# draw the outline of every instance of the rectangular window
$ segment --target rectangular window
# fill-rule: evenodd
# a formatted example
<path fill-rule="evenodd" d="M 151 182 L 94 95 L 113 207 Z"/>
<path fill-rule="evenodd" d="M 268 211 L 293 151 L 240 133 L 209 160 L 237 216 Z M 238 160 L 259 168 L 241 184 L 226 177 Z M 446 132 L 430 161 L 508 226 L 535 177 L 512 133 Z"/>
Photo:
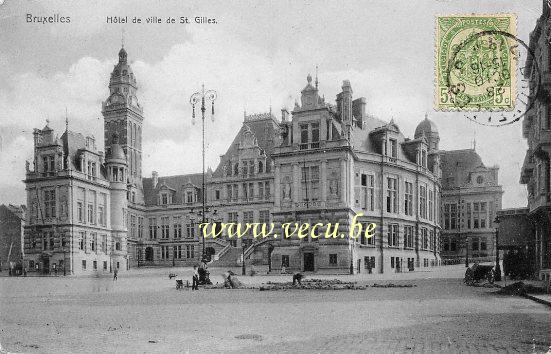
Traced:
<path fill-rule="evenodd" d="M 82 270 L 86 270 L 86 260 L 82 260 Z"/>
<path fill-rule="evenodd" d="M 414 241 L 414 228 L 415 227 L 407 225 L 409 226 L 404 226 L 404 248 L 407 248 L 412 249 L 414 246 L 413 239 Z"/>
<path fill-rule="evenodd" d="M 424 250 L 427 250 L 428 248 L 428 231 L 426 228 L 422 228 L 420 229 L 421 233 L 421 239 L 422 247 L 420 247 Z"/>
<path fill-rule="evenodd" d="M 102 206 L 98 206 L 98 221 L 99 225 L 104 226 L 105 226 L 105 220 L 104 207 Z"/>
<path fill-rule="evenodd" d="M 47 175 L 52 175 L 55 171 L 55 159 L 54 155 L 46 155 L 44 156 L 43 157 L 43 166 L 44 174 Z"/>
<path fill-rule="evenodd" d="M 306 202 L 319 200 L 319 166 L 307 166 L 302 168 L 302 177 L 301 181 L 302 191 L 302 199 Z"/>
<path fill-rule="evenodd" d="M 395 159 L 397 158 L 397 140 L 395 139 L 389 139 L 390 145 L 390 151 L 391 155 L 390 156 Z"/>
<path fill-rule="evenodd" d="M 194 199 L 195 193 L 192 191 L 187 191 L 185 195 L 186 195 L 186 203 L 190 204 L 195 202 L 195 197 Z"/>
<path fill-rule="evenodd" d="M 431 222 L 434 218 L 434 190 L 429 190 L 428 210 L 428 218 Z"/>
<path fill-rule="evenodd" d="M 301 140 L 300 149 L 307 149 L 308 147 L 308 124 L 301 124 L 300 127 L 300 132 Z"/>
<path fill-rule="evenodd" d="M 191 258 L 195 258 L 194 245 L 186 245 L 186 258 L 191 259 Z"/>
<path fill-rule="evenodd" d="M 93 269 L 96 270 L 97 270 L 97 261 L 94 260 L 93 263 Z"/>
<path fill-rule="evenodd" d="M 409 182 L 405 182 L 405 188 L 404 207 L 404 211 L 405 215 L 412 216 L 413 214 L 413 183 Z"/>
<path fill-rule="evenodd" d="M 46 218 L 53 217 L 51 218 L 56 217 L 56 195 L 55 190 L 45 190 L 44 193 L 45 216 Z"/>
<path fill-rule="evenodd" d="M 166 239 L 170 238 L 169 237 L 169 217 L 161 217 L 161 238 Z"/>
<path fill-rule="evenodd" d="M 80 237 L 79 244 L 79 248 L 80 250 L 84 250 L 85 249 L 86 235 L 85 231 L 80 231 L 79 233 Z"/>
<path fill-rule="evenodd" d="M 149 233 L 150 239 L 156 239 L 157 237 L 157 222 L 156 218 L 149 218 Z"/>
<path fill-rule="evenodd" d="M 387 177 L 387 190 L 386 211 L 390 213 L 397 213 L 397 179 L 392 177 Z"/>
<path fill-rule="evenodd" d="M 282 260 L 281 264 L 283 268 L 284 267 L 288 268 L 289 266 L 289 255 L 282 255 Z"/>
<path fill-rule="evenodd" d="M 107 261 L 103 261 L 103 270 L 107 270 Z"/>
<path fill-rule="evenodd" d="M 97 237 L 95 233 L 90 233 L 90 243 L 91 251 L 95 252 L 96 251 L 96 247 L 97 241 L 96 239 Z"/>
<path fill-rule="evenodd" d="M 419 209 L 420 217 L 426 219 L 427 217 L 427 190 L 426 186 L 425 186 L 420 185 L 420 193 L 419 197 L 420 199 L 419 204 L 420 202 Z"/>
<path fill-rule="evenodd" d="M 77 202 L 77 214 L 78 222 L 83 223 L 84 221 L 84 215 L 83 202 L 79 202 L 81 201 Z"/>
<path fill-rule="evenodd" d="M 195 236 L 195 224 L 192 222 L 186 224 L 186 238 L 191 239 L 193 239 Z"/>
<path fill-rule="evenodd" d="M 388 226 L 388 234 L 387 232 L 388 240 L 388 246 L 391 247 L 398 247 L 399 241 L 399 225 L 397 224 L 392 224 Z"/>
<path fill-rule="evenodd" d="M 88 206 L 88 223 L 93 224 L 95 224 L 94 215 L 94 209 L 93 204 L 89 203 Z"/>
<path fill-rule="evenodd" d="M 136 237 L 136 216 L 131 214 L 130 217 L 130 234 L 132 238 Z"/>
<path fill-rule="evenodd" d="M 319 123 L 312 123 L 311 126 L 311 148 L 319 148 Z"/>
<path fill-rule="evenodd" d="M 182 217 L 180 216 L 174 216 L 173 219 L 173 232 L 174 238 L 181 238 L 182 236 Z"/>
<path fill-rule="evenodd" d="M 329 254 L 329 264 L 335 266 L 337 265 L 337 254 Z"/>
<path fill-rule="evenodd" d="M 360 177 L 359 198 L 356 203 L 361 209 L 365 210 L 374 211 L 374 176 L 372 175 L 362 173 Z"/>
<path fill-rule="evenodd" d="M 270 210 L 263 210 L 259 211 L 259 223 L 269 224 L 270 222 Z"/>
<path fill-rule="evenodd" d="M 138 217 L 138 238 L 140 238 L 140 240 L 143 236 L 143 217 Z"/>

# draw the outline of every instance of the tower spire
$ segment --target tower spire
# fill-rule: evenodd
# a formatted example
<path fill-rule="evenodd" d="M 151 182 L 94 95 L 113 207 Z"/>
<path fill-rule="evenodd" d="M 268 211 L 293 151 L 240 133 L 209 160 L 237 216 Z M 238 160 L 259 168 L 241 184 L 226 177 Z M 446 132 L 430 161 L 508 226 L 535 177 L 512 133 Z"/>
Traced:
<path fill-rule="evenodd" d="M 315 88 L 318 89 L 318 65 L 316 65 L 315 70 L 316 68 L 315 84 Z"/>
<path fill-rule="evenodd" d="M 121 33 L 121 47 L 124 48 L 124 35 L 125 33 L 124 28 L 122 28 Z"/>
<path fill-rule="evenodd" d="M 68 118 L 67 107 L 65 107 L 65 118 L 66 132 L 68 132 L 69 121 Z"/>

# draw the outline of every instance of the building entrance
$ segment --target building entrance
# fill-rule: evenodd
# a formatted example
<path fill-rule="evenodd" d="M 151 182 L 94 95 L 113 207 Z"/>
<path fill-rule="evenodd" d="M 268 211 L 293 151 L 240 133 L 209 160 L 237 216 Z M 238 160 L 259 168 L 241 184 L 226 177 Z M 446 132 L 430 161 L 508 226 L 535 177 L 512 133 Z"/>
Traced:
<path fill-rule="evenodd" d="M 314 254 L 312 253 L 304 253 L 304 271 L 314 271 Z"/>

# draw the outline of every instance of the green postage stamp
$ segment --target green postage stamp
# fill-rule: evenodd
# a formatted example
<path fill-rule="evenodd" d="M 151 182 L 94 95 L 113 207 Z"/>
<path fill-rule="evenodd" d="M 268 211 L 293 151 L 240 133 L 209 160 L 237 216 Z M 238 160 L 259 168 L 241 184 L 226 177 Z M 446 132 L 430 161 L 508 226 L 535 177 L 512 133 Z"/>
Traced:
<path fill-rule="evenodd" d="M 516 20 L 515 14 L 501 14 L 487 15 L 473 14 L 463 15 L 437 16 L 436 41 L 436 81 L 435 104 L 437 110 L 451 110 L 470 111 L 497 110 L 505 111 L 514 109 L 516 96 L 516 67 L 517 63 Z"/>

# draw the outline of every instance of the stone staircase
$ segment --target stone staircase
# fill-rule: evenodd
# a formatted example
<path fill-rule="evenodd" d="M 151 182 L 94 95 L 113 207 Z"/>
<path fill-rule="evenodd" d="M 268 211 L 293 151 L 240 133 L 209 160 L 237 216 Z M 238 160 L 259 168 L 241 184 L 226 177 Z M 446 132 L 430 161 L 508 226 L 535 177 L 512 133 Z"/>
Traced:
<path fill-rule="evenodd" d="M 240 259 L 241 261 L 242 249 L 239 247 L 235 247 L 228 245 L 218 254 L 218 259 L 213 261 L 209 265 L 209 267 L 234 267 L 241 265 Z"/>

